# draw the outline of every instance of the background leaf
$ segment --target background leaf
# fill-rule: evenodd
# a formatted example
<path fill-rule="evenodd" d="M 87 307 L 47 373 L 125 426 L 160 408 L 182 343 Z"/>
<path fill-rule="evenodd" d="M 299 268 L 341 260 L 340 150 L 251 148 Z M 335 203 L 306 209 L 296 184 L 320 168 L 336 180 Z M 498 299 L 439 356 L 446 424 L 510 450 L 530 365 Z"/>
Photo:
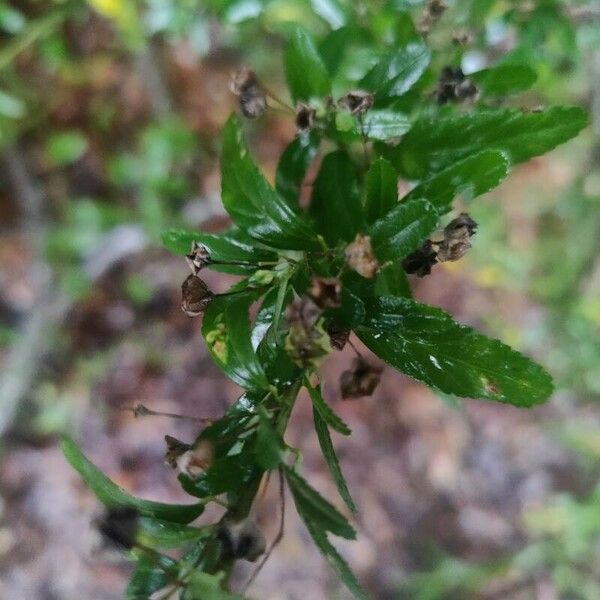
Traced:
<path fill-rule="evenodd" d="M 344 435 L 350 435 L 352 430 L 343 422 L 341 418 L 337 416 L 323 398 L 321 391 L 319 387 L 313 387 L 306 377 L 305 380 L 305 387 L 306 387 L 313 404 L 313 408 L 317 411 L 323 420 L 336 431 Z"/>
<path fill-rule="evenodd" d="M 288 85 L 293 101 L 308 100 L 312 97 L 323 98 L 332 92 L 328 72 L 320 56 L 312 36 L 302 28 L 297 27 L 294 31 L 284 50 L 284 59 L 285 71 Z"/>
<path fill-rule="evenodd" d="M 512 94 L 529 89 L 537 81 L 537 74 L 535 70 L 525 65 L 508 64 L 506 65 L 501 65 L 478 71 L 468 75 L 468 78 L 475 83 L 484 95 L 491 96 L 500 96 Z"/>
<path fill-rule="evenodd" d="M 372 164 L 367 174 L 366 181 L 366 189 L 365 218 L 367 223 L 370 224 L 383 217 L 398 203 L 398 176 L 395 170 L 389 162 L 383 158 L 377 158 Z"/>
<path fill-rule="evenodd" d="M 64 438 L 60 445 L 65 456 L 73 468 L 79 473 L 86 484 L 96 496 L 100 502 L 108 506 L 126 506 L 136 508 L 141 515 L 178 523 L 190 523 L 204 511 L 204 504 L 178 505 L 165 504 L 142 499 L 132 496 L 114 483 L 86 458 L 75 442 L 68 438 Z"/>
<path fill-rule="evenodd" d="M 421 304 L 406 298 L 382 297 L 367 302 L 367 315 L 364 325 L 357 330 L 360 339 L 378 356 L 392 366 L 435 389 L 458 396 L 489 399 L 524 407 L 529 407 L 545 401 L 553 391 L 551 378 L 539 365 L 497 340 L 488 338 L 456 322 L 442 310 Z"/>
<path fill-rule="evenodd" d="M 173 559 L 167 556 L 157 554 L 152 556 L 145 554 L 138 558 L 135 570 L 130 579 L 124 594 L 124 600 L 147 600 L 156 592 L 166 587 L 170 582 L 175 580 L 177 575 L 177 562 Z M 170 577 L 167 571 L 172 571 L 173 575 Z"/>

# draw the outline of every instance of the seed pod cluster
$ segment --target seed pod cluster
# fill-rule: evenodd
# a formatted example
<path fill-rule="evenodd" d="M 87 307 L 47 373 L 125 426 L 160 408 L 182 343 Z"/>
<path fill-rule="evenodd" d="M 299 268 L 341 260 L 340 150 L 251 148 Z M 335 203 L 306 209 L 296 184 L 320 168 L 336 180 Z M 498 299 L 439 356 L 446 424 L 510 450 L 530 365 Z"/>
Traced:
<path fill-rule="evenodd" d="M 230 559 L 243 559 L 252 562 L 256 561 L 265 551 L 266 543 L 264 535 L 253 519 L 245 519 L 237 522 L 229 519 L 225 519 L 220 522 L 217 533 L 217 537 L 221 543 L 223 555 Z"/>
<path fill-rule="evenodd" d="M 237 95 L 240 108 L 243 115 L 250 119 L 255 119 L 263 115 L 267 107 L 266 94 L 253 70 L 247 68 L 243 68 L 233 74 L 230 83 L 230 88 L 233 94 Z"/>
<path fill-rule="evenodd" d="M 403 260 L 402 267 L 408 273 L 423 277 L 431 273 L 432 267 L 439 262 L 456 261 L 463 257 L 471 247 L 471 237 L 476 233 L 478 225 L 467 213 L 462 213 L 446 226 L 443 232 L 443 239 L 439 241 L 426 240 L 418 249 Z"/>

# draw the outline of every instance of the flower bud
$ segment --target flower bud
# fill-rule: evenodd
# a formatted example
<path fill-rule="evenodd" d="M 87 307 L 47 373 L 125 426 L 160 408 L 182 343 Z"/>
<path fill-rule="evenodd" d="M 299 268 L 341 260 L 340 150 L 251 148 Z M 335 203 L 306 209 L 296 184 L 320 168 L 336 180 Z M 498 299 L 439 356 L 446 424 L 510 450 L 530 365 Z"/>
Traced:
<path fill-rule="evenodd" d="M 214 296 L 205 282 L 196 275 L 193 274 L 188 276 L 182 285 L 182 301 L 181 305 L 183 312 L 190 317 L 195 317 L 204 312 L 210 303 Z"/>

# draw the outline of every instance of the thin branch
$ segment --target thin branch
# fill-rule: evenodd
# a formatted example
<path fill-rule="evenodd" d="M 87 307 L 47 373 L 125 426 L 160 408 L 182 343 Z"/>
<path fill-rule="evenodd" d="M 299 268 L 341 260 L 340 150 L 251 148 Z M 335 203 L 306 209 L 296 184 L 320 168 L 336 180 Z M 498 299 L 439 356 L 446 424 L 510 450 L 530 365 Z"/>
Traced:
<path fill-rule="evenodd" d="M 165 417 L 169 418 L 193 421 L 210 424 L 215 420 L 211 418 L 201 417 L 165 412 L 151 410 L 141 403 L 139 403 L 133 407 L 123 407 L 121 410 L 133 413 L 134 417 L 153 416 Z"/>

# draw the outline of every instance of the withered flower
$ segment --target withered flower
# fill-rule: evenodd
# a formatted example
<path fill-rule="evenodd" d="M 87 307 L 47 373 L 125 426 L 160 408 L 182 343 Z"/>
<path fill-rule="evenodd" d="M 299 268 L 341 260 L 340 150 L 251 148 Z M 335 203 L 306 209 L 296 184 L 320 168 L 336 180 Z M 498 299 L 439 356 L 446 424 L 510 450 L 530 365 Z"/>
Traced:
<path fill-rule="evenodd" d="M 169 465 L 173 469 L 177 468 L 177 463 L 180 457 L 186 452 L 191 449 L 191 445 L 183 442 L 169 435 L 165 435 L 165 440 L 167 447 L 165 454 L 165 463 Z"/>
<path fill-rule="evenodd" d="M 327 327 L 327 332 L 330 338 L 331 346 L 337 350 L 342 351 L 346 345 L 349 339 L 351 333 L 351 329 L 346 327 L 339 326 L 333 323 L 332 323 Z"/>
<path fill-rule="evenodd" d="M 192 244 L 191 252 L 185 256 L 187 262 L 191 269 L 193 274 L 197 275 L 202 269 L 211 264 L 211 255 L 209 249 L 205 246 L 194 241 Z"/>
<path fill-rule="evenodd" d="M 201 439 L 194 443 L 189 449 L 185 450 L 175 458 L 175 467 L 178 471 L 187 475 L 192 478 L 196 478 L 202 473 L 206 471 L 212 466 L 214 459 L 214 445 L 210 440 Z"/>
<path fill-rule="evenodd" d="M 437 258 L 439 262 L 454 261 L 458 260 L 464 256 L 471 247 L 470 239 L 476 232 L 477 224 L 467 213 L 463 213 L 451 221 L 444 229 L 444 238 L 438 245 Z"/>
<path fill-rule="evenodd" d="M 358 398 L 371 395 L 379 384 L 383 368 L 371 364 L 361 357 L 356 357 L 350 370 L 343 372 L 340 378 L 340 386 L 342 399 Z"/>
<path fill-rule="evenodd" d="M 304 297 L 295 301 L 288 307 L 287 316 L 289 327 L 289 331 L 285 341 L 285 348 L 291 359 L 299 366 L 303 368 L 311 367 L 318 367 L 331 350 L 331 344 L 328 336 L 323 327 L 322 312 L 310 298 Z"/>
<path fill-rule="evenodd" d="M 230 83 L 230 89 L 238 98 L 240 108 L 244 116 L 251 119 L 260 117 L 265 111 L 267 106 L 266 99 L 266 94 L 261 85 L 254 71 L 247 68 L 243 68 L 233 74 Z"/>
<path fill-rule="evenodd" d="M 206 310 L 214 296 L 213 292 L 209 289 L 206 283 L 196 275 L 192 274 L 186 278 L 182 285 L 182 301 L 181 305 L 183 312 L 190 317 L 196 317 Z"/>
<path fill-rule="evenodd" d="M 106 509 L 104 513 L 94 522 L 105 541 L 121 549 L 129 550 L 135 546 L 139 522 L 139 513 L 137 509 L 129 506 L 114 506 Z"/>
<path fill-rule="evenodd" d="M 358 233 L 354 241 L 348 245 L 345 251 L 346 261 L 349 266 L 365 278 L 373 278 L 379 269 L 379 264 L 374 255 L 372 250 L 370 237 L 362 234 Z"/>
<path fill-rule="evenodd" d="M 224 556 L 234 559 L 243 559 L 252 562 L 256 561 L 265 551 L 266 547 L 266 543 L 264 535 L 253 519 L 248 518 L 237 522 L 230 519 L 223 519 L 219 524 L 217 533 L 217 537 L 221 543 Z"/>
<path fill-rule="evenodd" d="M 405 258 L 402 262 L 402 267 L 407 274 L 414 274 L 419 277 L 423 277 L 430 274 L 432 268 L 437 262 L 437 253 L 431 241 L 432 240 L 426 240 L 419 248 Z"/>
<path fill-rule="evenodd" d="M 323 310 L 331 308 L 335 308 L 341 306 L 341 292 L 342 288 L 341 281 L 336 278 L 329 278 L 315 277 L 312 281 L 312 286 L 309 291 L 309 295 L 317 306 Z"/>
<path fill-rule="evenodd" d="M 302 134 L 307 133 L 313 129 L 316 116 L 316 109 L 302 102 L 298 102 L 296 109 L 295 123 L 298 134 Z"/>
<path fill-rule="evenodd" d="M 373 94 L 364 90 L 354 90 L 349 92 L 338 100 L 338 105 L 348 111 L 352 114 L 357 116 L 363 114 L 373 106 L 374 100 Z"/>
<path fill-rule="evenodd" d="M 437 102 L 441 105 L 451 102 L 459 102 L 470 99 L 475 99 L 478 93 L 477 87 L 464 74 L 460 67 L 455 68 L 447 66 L 442 69 L 438 82 L 438 86 L 436 92 Z"/>

